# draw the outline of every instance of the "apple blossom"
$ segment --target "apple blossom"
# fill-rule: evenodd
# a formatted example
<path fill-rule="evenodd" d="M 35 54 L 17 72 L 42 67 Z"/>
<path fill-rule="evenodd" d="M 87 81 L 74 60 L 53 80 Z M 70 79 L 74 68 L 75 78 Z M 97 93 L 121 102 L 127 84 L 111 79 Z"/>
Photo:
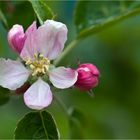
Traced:
<path fill-rule="evenodd" d="M 86 64 L 80 64 L 78 68 L 77 67 L 78 76 L 77 80 L 75 84 L 76 87 L 82 90 L 87 91 L 88 91 L 97 86 L 99 81 L 99 75 L 100 75 L 99 71 L 95 65 L 88 63 L 84 63 Z"/>
<path fill-rule="evenodd" d="M 23 29 L 21 25 L 14 25 L 12 29 L 9 31 L 8 36 L 9 45 L 17 52 L 22 60 L 22 63 L 18 60 L 15 61 L 13 60 L 1 58 L 0 61 L 0 85 L 11 90 L 15 90 L 23 86 L 29 77 L 35 77 L 36 81 L 25 91 L 24 96 L 24 101 L 27 106 L 32 109 L 40 110 L 48 106 L 52 101 L 52 92 L 48 83 L 48 79 L 52 83 L 54 87 L 61 89 L 69 88 L 74 85 L 77 80 L 77 75 L 78 75 L 77 71 L 70 69 L 72 68 L 59 67 L 57 68 L 51 64 L 51 60 L 56 59 L 61 53 L 64 47 L 64 45 L 67 39 L 67 27 L 62 23 L 51 20 L 46 20 L 43 25 L 37 28 L 35 22 L 29 27 L 25 33 L 24 33 Z"/>
<path fill-rule="evenodd" d="M 23 29 L 24 28 L 20 25 L 14 25 L 10 31 L 9 30 L 8 37 L 8 41 L 11 48 L 18 53 L 20 53 L 23 47 L 25 41 L 25 37 L 26 39 Z"/>

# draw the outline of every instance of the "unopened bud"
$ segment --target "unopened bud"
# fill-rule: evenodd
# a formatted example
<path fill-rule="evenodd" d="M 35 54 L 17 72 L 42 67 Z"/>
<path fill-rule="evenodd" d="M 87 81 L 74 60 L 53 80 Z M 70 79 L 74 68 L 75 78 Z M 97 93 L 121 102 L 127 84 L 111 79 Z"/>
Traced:
<path fill-rule="evenodd" d="M 99 71 L 95 65 L 88 63 L 84 63 L 86 64 L 80 64 L 78 68 L 77 69 L 78 74 L 78 78 L 75 84 L 76 87 L 82 90 L 88 91 L 97 86 L 98 85 L 100 72 Z"/>
<path fill-rule="evenodd" d="M 13 50 L 19 54 L 20 54 L 20 53 L 23 48 L 25 40 L 25 36 L 24 31 L 22 26 L 16 24 L 16 25 L 13 26 L 10 30 L 8 34 L 8 41 L 10 46 Z"/>

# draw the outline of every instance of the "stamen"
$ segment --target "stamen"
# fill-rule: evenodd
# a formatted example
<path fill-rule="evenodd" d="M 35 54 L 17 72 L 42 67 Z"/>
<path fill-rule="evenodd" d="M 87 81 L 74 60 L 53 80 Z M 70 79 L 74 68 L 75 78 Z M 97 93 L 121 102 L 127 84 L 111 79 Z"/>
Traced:
<path fill-rule="evenodd" d="M 41 58 L 45 57 L 41 54 L 39 54 L 39 57 Z"/>
<path fill-rule="evenodd" d="M 30 68 L 33 69 L 35 69 L 35 66 L 32 64 L 30 64 Z"/>
<path fill-rule="evenodd" d="M 38 76 L 46 74 L 48 71 L 50 63 L 50 60 L 42 55 L 42 54 L 37 55 L 36 53 L 34 56 L 35 60 L 32 60 L 28 59 L 25 64 L 29 66 L 32 71 L 32 76 L 38 75 L 36 76 L 40 75 Z"/>
<path fill-rule="evenodd" d="M 27 65 L 31 64 L 31 60 L 29 59 L 28 59 L 25 64 Z"/>

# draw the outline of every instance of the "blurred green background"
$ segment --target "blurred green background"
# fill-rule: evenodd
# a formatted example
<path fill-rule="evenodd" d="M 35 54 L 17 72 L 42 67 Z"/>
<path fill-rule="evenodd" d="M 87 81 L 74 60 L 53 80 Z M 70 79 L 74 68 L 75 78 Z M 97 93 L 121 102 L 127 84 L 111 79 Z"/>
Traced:
<path fill-rule="evenodd" d="M 61 62 L 61 65 L 70 66 L 76 69 L 78 58 L 83 63 L 89 62 L 95 64 L 99 69 L 101 73 L 100 82 L 99 86 L 94 89 L 95 98 L 91 98 L 87 93 L 82 93 L 75 89 L 71 89 L 55 93 L 67 106 L 74 106 L 83 112 L 85 119 L 85 125 L 82 127 L 84 138 L 136 138 L 140 138 L 140 15 L 138 16 L 132 17 L 97 34 L 84 40 L 67 56 L 65 60 Z M 30 111 L 24 104 L 22 96 L 11 96 L 10 102 L 0 107 L 0 138 L 13 138 L 14 130 L 19 119 L 25 114 Z M 34 14 L 31 5 L 27 2 L 17 2 L 19 1 L 7 2 L 1 1 L 2 7 L 10 23 L 10 28 L 14 24 L 22 24 L 26 28 L 34 21 Z M 75 1 L 52 1 L 47 3 L 56 14 L 56 19 L 66 24 L 69 30 L 67 45 L 76 35 L 76 29 L 73 22 L 73 10 L 75 5 Z M 48 109 L 54 116 L 58 125 L 59 131 L 60 129 L 61 138 L 69 138 L 70 131 L 67 119 L 65 114 L 58 104 L 54 101 Z M 0 57 L 16 59 L 16 55 L 10 49 L 7 42 L 7 31 L 0 22 Z"/>

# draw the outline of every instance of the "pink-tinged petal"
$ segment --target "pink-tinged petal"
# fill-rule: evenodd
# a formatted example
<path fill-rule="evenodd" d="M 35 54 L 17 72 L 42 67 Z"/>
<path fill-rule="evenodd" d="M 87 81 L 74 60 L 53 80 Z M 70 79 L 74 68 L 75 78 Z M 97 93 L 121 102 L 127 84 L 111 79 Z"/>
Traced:
<path fill-rule="evenodd" d="M 8 41 L 11 48 L 16 52 L 20 54 L 20 53 L 23 48 L 26 36 L 25 38 L 25 36 L 23 28 L 21 25 L 16 24 L 16 25 L 13 26 L 8 33 Z"/>
<path fill-rule="evenodd" d="M 26 30 L 25 35 L 26 35 L 26 39 L 24 45 L 24 46 L 20 54 L 20 56 L 23 60 L 30 59 L 34 59 L 34 54 L 37 54 L 38 52 L 38 50 L 36 48 L 36 34 L 35 36 L 37 28 L 36 26 L 36 22 L 33 22 L 31 26 L 30 24 L 30 27 Z"/>
<path fill-rule="evenodd" d="M 55 59 L 62 51 L 64 47 L 64 43 L 66 42 L 67 38 L 67 27 L 63 24 L 62 23 L 51 20 L 47 20 L 44 24 L 37 29 L 36 30 L 35 23 L 32 24 L 34 24 L 30 34 L 30 29 L 27 33 L 27 37 L 24 44 L 24 47 L 20 55 L 22 59 L 23 58 L 25 60 L 29 58 L 32 59 L 34 59 L 34 54 L 42 54 L 46 57 L 47 57 L 51 60 Z"/>
<path fill-rule="evenodd" d="M 36 22 L 34 21 L 27 29 L 25 33 L 26 36 L 31 35 L 29 34 L 33 34 L 31 33 L 35 31 L 36 30 L 37 30 Z"/>
<path fill-rule="evenodd" d="M 8 60 L 4 59 L 0 59 L 0 84 L 2 87 L 7 88 L 11 90 L 15 90 L 20 87 L 26 82 L 28 78 L 30 73 L 29 72 L 22 63 L 18 61 L 14 61 L 9 59 Z"/>
<path fill-rule="evenodd" d="M 54 21 L 52 20 L 48 20 L 43 24 L 45 25 L 40 26 L 37 31 L 36 34 L 36 40 L 35 42 L 37 45 L 39 53 L 43 54 L 43 55 L 51 60 L 55 59 L 62 51 L 64 47 L 64 45 L 67 39 L 67 29 L 66 25 L 62 24 L 64 23 Z"/>
<path fill-rule="evenodd" d="M 46 107 L 51 104 L 52 100 L 52 93 L 50 89 L 50 87 L 47 83 L 40 79 L 39 79 L 25 92 L 24 97 L 24 101 L 27 106 L 32 109 L 39 110 L 40 110 Z"/>
<path fill-rule="evenodd" d="M 49 72 L 49 78 L 53 85 L 58 88 L 63 89 L 68 88 L 74 85 L 77 80 L 78 73 L 76 73 L 78 72 L 69 68 L 61 67 L 57 67 L 59 68 L 55 68 Z"/>
<path fill-rule="evenodd" d="M 100 73 L 97 67 L 94 65 L 90 63 L 83 63 L 85 64 L 81 64 L 80 63 L 79 68 L 84 68 L 89 69 L 89 72 L 90 70 L 92 74 L 98 76 L 100 75 Z"/>

